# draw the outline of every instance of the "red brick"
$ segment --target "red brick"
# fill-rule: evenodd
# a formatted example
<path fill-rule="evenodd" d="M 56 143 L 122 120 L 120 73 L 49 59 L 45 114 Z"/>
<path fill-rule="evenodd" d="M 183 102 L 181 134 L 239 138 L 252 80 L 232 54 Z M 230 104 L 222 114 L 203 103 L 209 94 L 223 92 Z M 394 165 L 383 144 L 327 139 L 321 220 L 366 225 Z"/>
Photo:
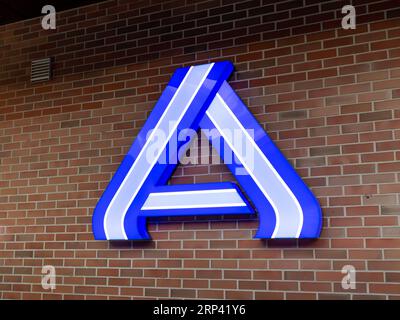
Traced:
<path fill-rule="evenodd" d="M 399 69 L 400 63 L 398 11 L 391 1 L 357 5 L 357 30 L 342 30 L 336 18 L 340 9 L 334 1 L 319 4 L 315 1 L 286 1 L 266 5 L 256 1 L 221 4 L 217 1 L 157 3 L 153 5 L 128 0 L 118 6 L 111 2 L 91 5 L 63 13 L 56 33 L 41 32 L 36 19 L 0 26 L 0 39 L 7 39 L 6 54 L 0 55 L 0 222 L 8 233 L 0 235 L 0 256 L 5 261 L 0 270 L 0 299 L 106 299 L 159 298 L 224 299 L 324 299 L 399 298 L 400 229 L 398 225 L 400 154 Z M 190 217 L 151 220 L 148 227 L 153 240 L 146 242 L 116 242 L 92 241 L 91 216 L 96 203 L 176 68 L 218 60 L 233 60 L 236 69 L 228 81 L 312 190 L 324 210 L 322 236 L 315 240 L 253 240 L 259 222 L 256 216 Z M 170 183 L 233 181 L 233 177 L 224 165 L 178 166 Z M 28 77 L 31 58 L 54 56 L 54 78 L 49 82 L 31 84 Z M 55 265 L 59 282 L 54 293 L 42 293 L 40 268 L 43 263 Z M 358 289 L 348 294 L 341 288 L 342 266 L 353 263 L 357 269 Z"/>

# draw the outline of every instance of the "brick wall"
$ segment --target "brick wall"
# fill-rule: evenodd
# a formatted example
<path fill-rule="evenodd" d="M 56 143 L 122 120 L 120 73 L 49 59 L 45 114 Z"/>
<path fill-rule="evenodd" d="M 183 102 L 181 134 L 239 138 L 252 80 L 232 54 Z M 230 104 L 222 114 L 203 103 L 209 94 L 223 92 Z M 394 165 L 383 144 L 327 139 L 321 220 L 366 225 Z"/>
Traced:
<path fill-rule="evenodd" d="M 227 1 L 138 1 L 112 0 L 59 13 L 56 31 L 42 31 L 39 18 L 0 26 L 0 298 L 166 298 L 321 299 L 400 298 L 400 17 L 399 1 L 352 0 L 357 12 L 357 30 L 341 30 L 341 7 L 351 1 Z M 151 221 L 149 228 L 154 241 L 142 242 L 94 241 L 91 231 L 91 214 L 99 198 L 176 67 L 227 59 L 233 62 L 236 68 L 230 83 L 319 199 L 325 213 L 321 238 L 314 241 L 266 241 L 251 239 L 259 223 L 255 216 L 197 217 Z M 203 166 L 199 168 L 189 166 L 177 168 L 172 183 L 190 183 L 233 179 L 224 166 Z M 48 82 L 32 85 L 29 81 L 30 60 L 44 57 L 54 57 L 54 79 Z M 40 285 L 43 265 L 54 265 L 57 273 L 57 289 L 45 292 Z M 342 266 L 351 264 L 358 270 L 356 290 L 342 290 Z"/>

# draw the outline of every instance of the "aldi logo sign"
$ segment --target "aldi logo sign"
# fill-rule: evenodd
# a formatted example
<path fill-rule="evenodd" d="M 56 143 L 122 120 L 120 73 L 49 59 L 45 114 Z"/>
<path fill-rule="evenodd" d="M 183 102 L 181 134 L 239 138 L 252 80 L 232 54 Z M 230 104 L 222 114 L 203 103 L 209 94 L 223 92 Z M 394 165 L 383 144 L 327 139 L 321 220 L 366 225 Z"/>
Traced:
<path fill-rule="evenodd" d="M 96 240 L 141 240 L 150 239 L 145 223 L 148 217 L 235 214 L 258 214 L 259 224 L 255 238 L 317 238 L 320 233 L 322 221 L 321 209 L 315 197 L 229 85 L 227 80 L 234 67 L 229 61 L 220 62 L 183 68 L 176 70 L 149 117 L 96 206 L 93 216 L 93 231 Z M 168 181 L 179 161 L 185 155 L 187 148 L 199 129 L 203 131 L 214 148 L 236 178 L 238 184 L 226 182 L 185 185 L 167 185 Z"/>

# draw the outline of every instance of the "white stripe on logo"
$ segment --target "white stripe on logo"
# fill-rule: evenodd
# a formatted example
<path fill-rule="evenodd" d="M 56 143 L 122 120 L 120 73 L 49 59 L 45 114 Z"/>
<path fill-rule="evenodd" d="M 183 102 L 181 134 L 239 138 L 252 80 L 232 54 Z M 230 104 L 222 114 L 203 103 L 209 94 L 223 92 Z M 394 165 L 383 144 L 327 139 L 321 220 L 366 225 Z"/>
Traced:
<path fill-rule="evenodd" d="M 216 99 L 214 99 L 206 113 L 207 115 L 234 153 L 238 158 L 259 188 L 268 200 L 275 212 L 276 218 L 276 225 L 271 238 L 284 237 L 299 237 L 303 223 L 303 214 L 302 209 L 296 197 L 258 146 L 225 102 L 217 92 Z M 249 167 L 241 153 L 241 151 L 234 147 L 230 137 L 224 136 L 223 129 L 220 124 L 225 122 L 229 123 L 228 127 L 232 129 L 237 126 L 244 132 L 247 139 L 248 139 L 267 168 L 255 165 L 251 171 Z M 269 191 L 257 177 L 265 176 L 267 170 L 272 172 L 274 176 L 278 183 L 273 184 L 274 190 Z M 294 205 L 297 209 L 295 210 L 299 218 L 293 217 L 294 212 L 286 212 L 283 208 L 290 207 L 285 194 L 291 198 Z M 294 223 L 294 220 L 298 220 L 298 222 L 295 234 L 287 227 Z M 280 185 L 285 191 L 278 189 Z M 286 220 L 282 225 L 281 222 L 282 219 Z M 275 193 L 274 197 L 269 193 Z M 258 174 L 253 173 L 254 169 Z M 277 197 L 279 201 L 275 201 Z M 273 181 L 267 181 L 270 183 Z"/>
<path fill-rule="evenodd" d="M 243 207 L 247 206 L 238 193 L 237 190 L 232 188 L 232 189 L 195 190 L 191 191 L 160 192 L 156 193 L 151 193 L 141 209 L 144 210 L 170 209 L 191 208 L 206 208 L 229 207 Z"/>
<path fill-rule="evenodd" d="M 161 155 L 174 132 L 182 119 L 215 63 L 212 64 L 199 66 L 190 68 L 181 83 L 149 137 L 128 172 L 111 201 L 106 211 L 104 219 L 104 228 L 107 239 L 128 239 L 124 228 L 124 221 L 126 213 L 149 174 Z M 159 148 L 153 162 L 149 164 L 146 159 L 145 154 L 146 149 L 152 140 L 154 134 L 163 126 L 169 125 L 169 121 L 175 121 L 174 127 L 168 129 L 168 136 L 161 148 Z M 179 112 L 179 118 L 165 119 L 169 113 Z M 193 91 L 195 89 L 189 100 L 185 103 L 186 95 Z M 186 91 L 181 92 L 183 87 L 186 87 Z M 138 176 L 145 171 L 142 177 Z M 119 221 L 119 225 L 117 225 L 116 221 Z M 183 110 L 180 110 L 184 104 Z M 191 83 L 186 86 L 187 82 Z M 132 173 L 135 171 L 134 176 Z"/>

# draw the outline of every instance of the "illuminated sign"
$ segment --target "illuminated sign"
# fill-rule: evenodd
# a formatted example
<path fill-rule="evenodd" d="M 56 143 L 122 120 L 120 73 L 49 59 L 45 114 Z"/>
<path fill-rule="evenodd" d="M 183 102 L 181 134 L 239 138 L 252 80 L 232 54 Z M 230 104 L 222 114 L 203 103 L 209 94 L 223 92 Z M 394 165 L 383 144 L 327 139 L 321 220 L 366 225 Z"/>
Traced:
<path fill-rule="evenodd" d="M 320 235 L 322 216 L 320 206 L 312 193 L 255 119 L 244 104 L 226 81 L 233 70 L 233 66 L 229 61 L 219 62 L 177 69 L 121 164 L 99 201 L 93 213 L 93 231 L 96 240 L 137 240 L 150 239 L 146 226 L 146 219 L 150 217 L 235 214 L 249 214 L 257 212 L 259 217 L 259 226 L 255 238 L 316 238 Z M 209 140 L 234 175 L 247 197 L 236 184 L 228 182 L 176 185 L 166 185 L 177 164 L 177 161 L 165 161 L 165 159 L 181 158 L 184 153 L 180 149 L 187 141 L 176 141 L 176 137 L 189 128 L 194 132 L 200 129 L 215 132 Z M 247 157 L 243 145 L 249 146 L 251 157 Z M 229 132 L 239 132 L 240 139 L 235 139 L 236 135 Z M 224 143 L 216 143 L 215 135 Z M 233 153 L 236 161 L 230 161 Z"/>

